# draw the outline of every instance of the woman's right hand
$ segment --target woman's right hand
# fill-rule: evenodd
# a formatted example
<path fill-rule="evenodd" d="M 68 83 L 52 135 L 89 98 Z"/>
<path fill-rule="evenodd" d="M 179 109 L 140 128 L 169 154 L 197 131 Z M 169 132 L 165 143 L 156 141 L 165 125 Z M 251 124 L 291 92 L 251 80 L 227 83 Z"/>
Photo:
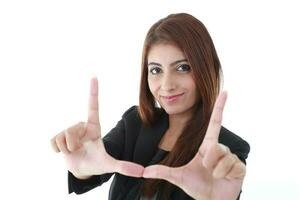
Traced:
<path fill-rule="evenodd" d="M 64 154 L 68 169 L 74 176 L 80 179 L 85 179 L 93 175 L 97 175 L 116 172 L 124 175 L 136 177 L 142 177 L 144 168 L 143 166 L 130 162 L 117 160 L 109 155 L 106 151 L 101 136 L 101 128 L 99 120 L 98 97 L 98 81 L 96 77 L 91 80 L 90 96 L 89 99 L 88 118 L 87 122 L 80 122 L 66 129 L 51 139 L 51 143 L 54 151 L 63 153 Z"/>

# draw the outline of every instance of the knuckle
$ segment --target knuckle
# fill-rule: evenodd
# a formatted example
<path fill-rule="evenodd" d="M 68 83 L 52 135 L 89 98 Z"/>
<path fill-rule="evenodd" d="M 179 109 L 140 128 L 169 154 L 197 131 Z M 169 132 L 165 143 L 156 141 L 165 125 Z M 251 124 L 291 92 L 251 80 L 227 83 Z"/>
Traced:
<path fill-rule="evenodd" d="M 51 142 L 52 149 L 56 152 L 60 151 L 59 150 L 56 143 L 55 137 L 53 138 L 52 138 L 50 142 Z"/>
<path fill-rule="evenodd" d="M 245 176 L 246 172 L 246 168 L 244 164 L 240 162 L 237 164 L 237 169 L 238 167 L 237 171 L 239 171 L 237 173 L 239 177 L 241 177 Z"/>
<path fill-rule="evenodd" d="M 54 144 L 56 141 L 56 136 L 54 137 L 50 140 L 51 144 Z"/>
<path fill-rule="evenodd" d="M 61 134 L 57 136 L 56 139 L 56 143 L 58 147 L 61 151 L 65 153 L 66 152 L 65 135 L 63 134 Z"/>
<path fill-rule="evenodd" d="M 232 154 L 233 159 L 236 161 L 240 161 L 237 155 L 236 154 Z"/>
<path fill-rule="evenodd" d="M 57 145 L 58 144 L 60 143 L 60 139 L 61 135 L 59 135 L 55 137 L 55 141 Z"/>
<path fill-rule="evenodd" d="M 71 133 L 70 134 L 70 130 L 66 129 L 65 128 L 64 133 L 66 137 L 70 137 Z"/>
<path fill-rule="evenodd" d="M 83 126 L 85 126 L 85 122 L 84 121 L 80 121 L 79 123 L 78 121 L 78 125 Z"/>
<path fill-rule="evenodd" d="M 236 158 L 233 156 L 229 155 L 228 158 L 228 162 L 232 167 L 236 161 Z"/>
<path fill-rule="evenodd" d="M 243 163 L 243 171 L 242 175 L 245 176 L 247 171 L 246 167 Z"/>
<path fill-rule="evenodd" d="M 220 149 L 219 147 L 219 149 L 222 153 L 227 154 L 231 153 L 230 149 L 228 149 L 230 148 L 225 145 L 221 144 L 219 144 Z"/>
<path fill-rule="evenodd" d="M 57 137 L 56 136 L 55 142 L 57 146 L 57 147 L 61 152 L 62 150 L 61 143 L 59 138 Z"/>
<path fill-rule="evenodd" d="M 211 123 L 214 124 L 220 124 L 222 120 L 219 118 L 212 118 Z"/>
<path fill-rule="evenodd" d="M 230 148 L 228 146 L 224 145 L 226 152 L 226 153 L 230 154 L 231 152 Z"/>

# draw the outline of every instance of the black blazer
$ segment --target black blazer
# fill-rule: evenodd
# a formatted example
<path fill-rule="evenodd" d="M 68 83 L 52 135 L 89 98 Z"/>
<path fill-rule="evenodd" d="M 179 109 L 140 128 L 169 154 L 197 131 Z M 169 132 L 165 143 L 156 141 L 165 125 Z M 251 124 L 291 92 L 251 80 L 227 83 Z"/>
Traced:
<path fill-rule="evenodd" d="M 160 141 L 169 126 L 168 116 L 167 114 L 163 114 L 155 125 L 151 127 L 147 127 L 143 126 L 137 110 L 137 106 L 131 106 L 122 116 L 122 118 L 110 132 L 103 137 L 103 142 L 107 153 L 117 159 L 135 162 L 144 166 L 148 166 L 156 152 Z M 234 153 L 238 156 L 240 160 L 246 163 L 246 159 L 250 150 L 249 144 L 241 138 L 223 127 L 222 126 L 219 138 L 219 142 L 229 147 L 232 153 Z M 113 173 L 99 175 L 95 175 L 86 180 L 80 180 L 73 176 L 72 173 L 68 172 L 68 181 L 69 193 L 75 192 L 77 194 L 82 194 L 100 185 L 109 180 Z M 137 178 L 129 177 L 116 173 L 110 188 L 109 196 L 109 200 L 123 200 L 132 186 L 136 182 Z M 174 195 L 174 199 L 193 199 L 187 195 L 178 187 L 174 185 L 177 189 Z"/>

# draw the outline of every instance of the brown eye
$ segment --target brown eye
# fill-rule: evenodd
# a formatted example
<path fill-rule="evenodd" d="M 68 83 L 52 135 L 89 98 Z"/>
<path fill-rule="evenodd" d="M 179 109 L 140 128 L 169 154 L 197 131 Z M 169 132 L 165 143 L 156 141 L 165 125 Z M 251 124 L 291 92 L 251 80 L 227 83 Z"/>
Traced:
<path fill-rule="evenodd" d="M 180 71 L 187 71 L 187 72 L 191 70 L 191 67 L 190 66 L 186 64 L 183 64 L 181 65 L 177 68 L 179 72 Z"/>
<path fill-rule="evenodd" d="M 150 69 L 150 73 L 154 75 L 159 73 L 161 70 L 161 69 L 157 67 L 152 67 L 154 68 Z"/>

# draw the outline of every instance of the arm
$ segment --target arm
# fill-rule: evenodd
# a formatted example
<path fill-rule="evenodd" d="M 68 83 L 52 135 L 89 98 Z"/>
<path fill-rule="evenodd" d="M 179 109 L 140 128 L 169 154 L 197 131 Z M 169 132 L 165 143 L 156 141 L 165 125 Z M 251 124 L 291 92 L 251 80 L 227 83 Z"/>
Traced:
<path fill-rule="evenodd" d="M 72 173 L 68 171 L 68 183 L 69 193 L 75 192 L 77 194 L 81 194 L 86 192 L 96 187 L 101 185 L 105 182 L 109 180 L 113 173 L 109 173 L 100 175 L 94 175 L 90 177 L 87 179 L 80 179 L 75 177 Z M 123 140 L 124 134 L 124 124 L 123 120 L 120 120 L 114 128 L 103 138 L 103 142 L 106 150 L 108 154 L 117 159 L 121 159 L 120 156 L 122 151 L 124 138 Z"/>
<path fill-rule="evenodd" d="M 102 138 L 107 153 L 116 159 L 122 159 L 122 153 L 124 148 L 125 132 L 125 128 L 124 119 L 127 115 L 129 112 L 133 111 L 134 107 L 132 107 L 126 111 L 123 115 L 122 118 L 113 129 Z M 98 186 L 100 186 L 105 182 L 109 180 L 113 174 L 114 173 L 110 173 L 99 175 L 94 175 L 90 177 L 87 179 L 80 179 L 75 177 L 72 173 L 68 171 L 68 185 L 69 193 L 75 192 L 77 194 L 81 194 L 93 189 Z"/>
<path fill-rule="evenodd" d="M 241 139 L 241 140 L 238 141 L 233 148 L 231 148 L 232 153 L 236 154 L 241 161 L 246 165 L 246 160 L 250 151 L 250 145 L 245 141 Z M 240 196 L 242 192 L 242 188 L 241 190 L 238 197 L 237 196 L 237 200 L 240 200 Z"/>

